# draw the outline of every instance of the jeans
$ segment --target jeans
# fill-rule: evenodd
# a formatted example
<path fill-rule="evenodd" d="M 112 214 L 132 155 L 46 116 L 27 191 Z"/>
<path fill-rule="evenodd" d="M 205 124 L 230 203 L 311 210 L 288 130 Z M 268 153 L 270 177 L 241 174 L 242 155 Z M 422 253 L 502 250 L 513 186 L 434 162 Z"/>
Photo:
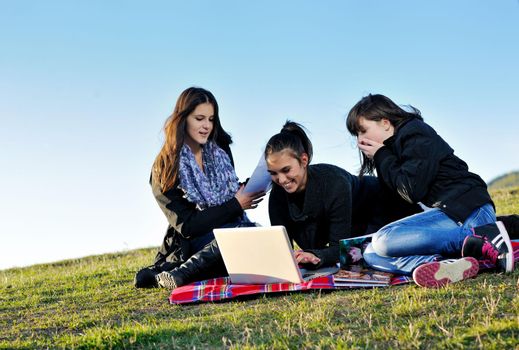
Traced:
<path fill-rule="evenodd" d="M 411 275 L 414 269 L 423 263 L 441 260 L 450 257 L 459 257 L 464 239 L 472 233 L 471 228 L 495 222 L 496 218 L 494 209 L 491 204 L 486 204 L 472 212 L 461 226 L 440 210 L 436 208 L 398 220 L 383 227 L 374 234 L 372 241 L 365 250 L 364 255 L 365 262 L 374 269 L 405 275 Z"/>

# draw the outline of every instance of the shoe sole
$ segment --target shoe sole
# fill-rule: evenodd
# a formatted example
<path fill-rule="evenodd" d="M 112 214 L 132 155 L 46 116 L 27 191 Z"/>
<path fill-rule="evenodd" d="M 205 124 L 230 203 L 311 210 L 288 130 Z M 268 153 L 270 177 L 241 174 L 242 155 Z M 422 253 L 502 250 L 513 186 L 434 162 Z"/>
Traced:
<path fill-rule="evenodd" d="M 156 278 L 157 279 L 157 283 L 160 287 L 172 290 L 177 288 L 177 286 L 173 278 L 170 273 L 166 272 L 161 272 L 163 273 L 158 274 Z"/>
<path fill-rule="evenodd" d="M 413 278 L 416 284 L 422 287 L 431 288 L 439 288 L 449 284 L 476 276 L 479 270 L 479 264 L 477 260 L 471 257 L 466 257 L 451 263 L 434 262 L 421 265 L 414 270 L 413 274 Z"/>

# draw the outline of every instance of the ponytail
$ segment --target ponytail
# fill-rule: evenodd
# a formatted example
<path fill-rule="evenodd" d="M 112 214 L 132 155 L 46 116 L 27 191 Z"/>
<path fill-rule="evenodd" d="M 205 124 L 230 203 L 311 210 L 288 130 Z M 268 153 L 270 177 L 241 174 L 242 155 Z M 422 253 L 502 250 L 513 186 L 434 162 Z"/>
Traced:
<path fill-rule="evenodd" d="M 285 124 L 279 133 L 271 137 L 266 146 L 264 154 L 265 160 L 270 154 L 286 150 L 290 150 L 293 156 L 300 161 L 303 153 L 308 154 L 308 163 L 310 163 L 313 152 L 313 148 L 310 140 L 306 134 L 302 125 L 298 124 L 298 123 L 287 120 Z"/>

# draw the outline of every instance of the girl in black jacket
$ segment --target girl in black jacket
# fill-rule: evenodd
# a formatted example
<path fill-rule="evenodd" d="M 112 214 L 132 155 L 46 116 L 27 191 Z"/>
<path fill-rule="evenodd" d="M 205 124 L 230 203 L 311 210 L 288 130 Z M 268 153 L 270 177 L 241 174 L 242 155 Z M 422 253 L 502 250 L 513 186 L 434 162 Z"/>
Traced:
<path fill-rule="evenodd" d="M 231 138 L 224 130 L 220 123 L 217 103 L 212 93 L 202 88 L 191 87 L 182 92 L 178 99 L 172 115 L 167 119 L 164 127 L 165 135 L 164 144 L 153 165 L 150 181 L 153 193 L 169 224 L 164 240 L 155 258 L 153 266 L 145 268 L 138 272 L 135 278 L 135 287 L 156 287 L 156 275 L 162 271 L 169 271 L 183 263 L 194 254 L 201 250 L 214 239 L 213 228 L 252 225 L 244 213 L 245 209 L 256 208 L 265 193 L 245 193 L 238 183 L 238 179 L 234 171 L 230 148 Z M 207 273 L 221 274 L 226 271 L 220 264 Z"/>
<path fill-rule="evenodd" d="M 372 173 L 376 169 L 379 178 L 386 187 L 410 203 L 419 203 L 426 209 L 424 213 L 420 213 L 385 226 L 375 234 L 364 255 L 365 261 L 375 268 L 386 271 L 412 275 L 417 284 L 428 287 L 436 287 L 477 275 L 479 263 L 473 257 L 489 259 L 508 272 L 514 267 L 510 240 L 505 230 L 496 229 L 494 207 L 484 182 L 479 176 L 468 171 L 467 164 L 455 155 L 453 149 L 428 125 L 424 123 L 419 111 L 412 106 L 408 112 L 383 95 L 369 95 L 357 103 L 349 113 L 347 120 L 348 131 L 358 139 L 358 145 L 363 157 L 361 175 Z M 475 235 L 472 228 L 488 224 L 484 235 Z M 463 251 L 464 259 L 446 260 L 447 257 L 459 257 Z"/>

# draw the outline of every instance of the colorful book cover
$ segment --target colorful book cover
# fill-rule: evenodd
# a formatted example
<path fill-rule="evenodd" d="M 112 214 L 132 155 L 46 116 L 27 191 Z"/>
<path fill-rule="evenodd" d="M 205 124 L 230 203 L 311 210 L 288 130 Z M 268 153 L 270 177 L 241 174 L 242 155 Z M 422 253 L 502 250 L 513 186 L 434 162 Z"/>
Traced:
<path fill-rule="evenodd" d="M 340 264 L 341 268 L 346 269 L 351 265 L 361 264 L 363 263 L 363 259 L 362 255 L 366 247 L 371 241 L 373 234 L 362 236 L 345 239 L 339 241 L 340 257 Z"/>

